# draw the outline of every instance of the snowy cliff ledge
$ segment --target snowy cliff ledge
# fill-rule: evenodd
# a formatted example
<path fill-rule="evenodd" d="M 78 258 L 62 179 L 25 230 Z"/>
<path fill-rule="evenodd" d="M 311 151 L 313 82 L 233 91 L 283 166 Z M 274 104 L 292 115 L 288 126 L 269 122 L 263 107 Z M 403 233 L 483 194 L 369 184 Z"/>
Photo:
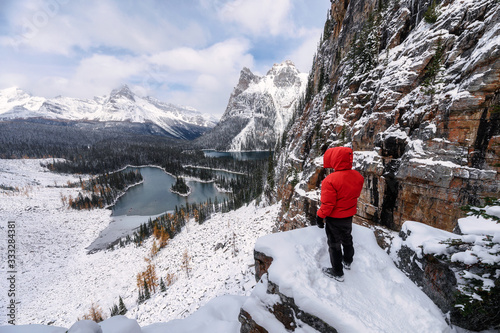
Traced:
<path fill-rule="evenodd" d="M 311 227 L 264 236 L 257 241 L 255 250 L 258 257 L 273 258 L 269 266 L 250 296 L 243 305 L 239 320 L 242 324 L 241 332 L 349 332 L 447 332 L 451 331 L 439 308 L 408 278 L 397 268 L 389 256 L 378 246 L 373 233 L 370 229 L 353 224 L 354 245 L 356 252 L 351 270 L 345 271 L 345 282 L 340 283 L 323 275 L 320 268 L 330 266 L 325 231 L 315 227 Z"/>

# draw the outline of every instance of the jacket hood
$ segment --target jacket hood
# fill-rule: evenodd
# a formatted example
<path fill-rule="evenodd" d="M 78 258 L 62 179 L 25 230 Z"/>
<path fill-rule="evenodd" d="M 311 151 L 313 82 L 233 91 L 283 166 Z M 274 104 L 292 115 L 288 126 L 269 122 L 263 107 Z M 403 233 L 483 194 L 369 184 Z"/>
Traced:
<path fill-rule="evenodd" d="M 325 152 L 323 159 L 323 168 L 332 168 L 336 171 L 344 170 L 348 170 L 352 169 L 353 159 L 353 150 L 348 147 L 336 147 L 330 148 Z"/>

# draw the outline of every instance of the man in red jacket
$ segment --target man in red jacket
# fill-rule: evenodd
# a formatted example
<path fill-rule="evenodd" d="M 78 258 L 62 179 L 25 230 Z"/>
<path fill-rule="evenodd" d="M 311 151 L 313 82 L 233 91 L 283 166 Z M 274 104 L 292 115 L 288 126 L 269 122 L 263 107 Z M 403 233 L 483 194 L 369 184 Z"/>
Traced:
<path fill-rule="evenodd" d="M 326 231 L 328 242 L 330 259 L 332 268 L 323 268 L 323 272 L 327 275 L 334 278 L 339 281 L 344 281 L 344 276 L 343 267 L 349 269 L 353 260 L 354 250 L 351 232 L 352 230 L 352 217 L 356 214 L 357 200 L 360 195 L 364 182 L 364 178 L 358 171 L 352 170 L 353 156 L 353 152 L 351 148 L 345 147 L 335 147 L 327 150 L 324 155 L 324 168 L 331 168 L 335 171 L 329 174 L 322 182 L 321 189 L 321 205 L 317 212 L 316 220 L 318 227 L 323 228 L 325 227 L 324 219 L 326 219 Z"/>

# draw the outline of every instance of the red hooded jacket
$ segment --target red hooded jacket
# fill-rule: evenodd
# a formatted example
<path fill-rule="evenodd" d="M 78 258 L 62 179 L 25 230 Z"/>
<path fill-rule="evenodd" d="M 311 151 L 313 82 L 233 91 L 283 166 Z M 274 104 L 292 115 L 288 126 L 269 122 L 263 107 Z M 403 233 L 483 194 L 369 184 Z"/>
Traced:
<path fill-rule="evenodd" d="M 321 218 L 330 217 L 339 218 L 343 218 L 352 216 L 356 214 L 357 200 L 360 195 L 364 182 L 364 178 L 358 171 L 352 170 L 353 156 L 353 152 L 351 148 L 345 147 L 335 147 L 327 150 L 324 155 L 324 168 L 333 168 L 335 171 L 327 176 L 322 182 L 321 189 L 321 205 L 316 214 Z"/>

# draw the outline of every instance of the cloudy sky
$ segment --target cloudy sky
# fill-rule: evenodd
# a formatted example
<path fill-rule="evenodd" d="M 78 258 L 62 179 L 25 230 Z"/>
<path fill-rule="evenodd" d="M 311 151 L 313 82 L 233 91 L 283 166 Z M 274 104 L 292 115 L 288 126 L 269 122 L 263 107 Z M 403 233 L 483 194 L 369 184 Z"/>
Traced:
<path fill-rule="evenodd" d="M 302 72 L 308 72 L 322 31 L 330 1 L 322 0 L 0 0 L 0 89 L 16 86 L 37 96 L 52 97 L 59 95 L 82 98 L 106 95 L 113 89 L 125 83 L 140 96 L 150 95 L 167 102 L 195 107 L 199 111 L 219 116 L 224 112 L 230 93 L 237 82 L 241 68 L 247 67 L 257 74 L 264 74 L 275 64 L 290 58 Z"/>

